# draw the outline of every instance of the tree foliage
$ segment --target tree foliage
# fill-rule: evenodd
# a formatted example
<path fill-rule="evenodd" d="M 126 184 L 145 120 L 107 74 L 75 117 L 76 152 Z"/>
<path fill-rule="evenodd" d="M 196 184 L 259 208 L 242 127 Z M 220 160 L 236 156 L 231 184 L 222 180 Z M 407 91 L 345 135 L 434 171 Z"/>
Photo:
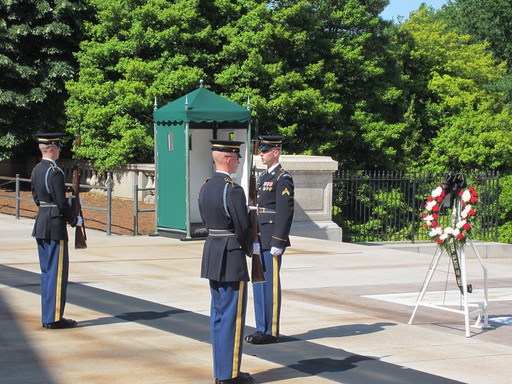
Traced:
<path fill-rule="evenodd" d="M 411 132 L 417 140 L 414 146 L 418 150 L 411 159 L 410 166 L 425 168 L 433 171 L 480 169 L 509 170 L 512 151 L 510 108 L 505 102 L 503 93 L 490 90 L 488 86 L 505 77 L 507 68 L 504 63 L 497 63 L 489 49 L 487 43 L 472 43 L 470 35 L 463 35 L 448 29 L 445 23 L 432 17 L 432 10 L 423 7 L 399 28 L 406 46 L 403 57 L 404 63 L 404 76 L 407 80 L 406 88 L 410 102 L 408 112 L 404 115 L 404 119 L 417 123 Z"/>
<path fill-rule="evenodd" d="M 126 164 L 153 161 L 153 112 L 156 101 L 160 107 L 197 88 L 202 78 L 209 89 L 243 106 L 249 97 L 252 111 L 260 133 L 285 135 L 286 153 L 332 156 L 344 170 L 424 170 L 438 172 L 453 170 L 496 170 L 505 175 L 512 174 L 512 77 L 511 0 L 451 0 L 438 12 L 424 4 L 407 19 L 397 24 L 378 17 L 389 0 L 1 0 L 0 6 L 0 161 L 16 153 L 26 154 L 35 132 L 60 131 L 83 135 L 79 156 L 92 160 L 101 171 Z M 502 204 L 504 213 L 512 211 L 506 196 Z M 508 228 L 509 218 L 505 214 L 502 228 Z M 385 214 L 385 206 L 375 212 Z"/>
<path fill-rule="evenodd" d="M 85 7 L 78 1 L 60 0 L 13 0 L 0 2 L 0 70 L 2 74 L 0 78 L 0 161 L 18 153 L 24 153 L 25 143 L 33 144 L 33 137 L 36 132 L 64 130 L 64 102 L 67 98 L 63 81 L 72 78 L 75 72 L 75 66 L 72 54 L 78 47 L 77 41 L 80 34 L 80 20 L 86 17 Z"/>
<path fill-rule="evenodd" d="M 357 100 L 378 94 L 378 90 L 369 86 L 373 79 L 384 72 L 378 50 L 373 49 L 382 45 L 383 31 L 386 25 L 378 16 L 387 1 L 300 1 L 273 1 L 271 7 L 262 4 L 234 23 L 223 27 L 219 32 L 226 42 L 220 55 L 221 71 L 215 75 L 216 82 L 224 88 L 232 91 L 235 99 L 242 99 L 247 94 L 251 95 L 251 103 L 260 127 L 260 132 L 282 134 L 286 139 L 288 153 L 331 155 L 349 168 L 364 160 L 352 139 L 358 135 L 358 125 L 352 121 L 352 117 L 358 107 Z"/>
<path fill-rule="evenodd" d="M 480 42 L 487 41 L 497 60 L 502 61 L 512 62 L 512 0 L 449 0 L 448 5 L 444 7 L 440 15 L 449 25 L 460 33 L 470 35 L 472 42 Z"/>
<path fill-rule="evenodd" d="M 248 98 L 260 133 L 285 135 L 287 153 L 331 156 L 345 169 L 402 169 L 489 168 L 506 172 L 510 170 L 510 109 L 502 84 L 506 84 L 508 67 L 494 59 L 506 56 L 506 44 L 499 45 L 499 38 L 485 42 L 481 36 L 465 34 L 461 28 L 454 28 L 452 21 L 462 19 L 477 2 L 468 0 L 451 1 L 439 12 L 424 6 L 399 25 L 381 19 L 379 15 L 387 4 L 388 0 L 290 0 L 286 1 L 240 0 L 88 0 L 84 2 L 31 0 L 2 2 L 0 65 L 6 75 L 0 81 L 0 105 L 7 111 L 0 116 L 2 148 L 14 148 L 40 130 L 59 130 L 66 123 L 68 133 L 82 133 L 81 157 L 92 160 L 102 170 L 129 163 L 153 161 L 153 113 L 155 99 L 161 106 L 196 88 L 202 78 L 211 90 L 243 106 Z M 483 1 L 481 14 L 465 21 L 469 30 L 499 11 L 490 1 Z M 79 66 L 79 75 L 75 77 L 72 58 L 83 20 L 84 35 L 75 56 Z M 503 36 L 507 29 L 494 23 L 495 33 L 487 36 Z M 94 17 L 89 17 L 79 6 L 84 4 Z M 62 102 L 66 102 L 66 122 L 62 114 Z M 65 79 L 69 98 L 61 85 Z"/>
<path fill-rule="evenodd" d="M 96 165 L 103 169 L 135 161 L 150 161 L 153 144 L 151 118 L 154 96 L 162 103 L 170 102 L 197 87 L 201 78 L 214 91 L 240 104 L 250 98 L 255 120 L 259 122 L 260 133 L 280 133 L 286 136 L 288 153 L 328 154 L 351 166 L 367 159 L 357 147 L 358 123 L 353 118 L 354 111 L 369 108 L 356 102 L 361 99 L 378 99 L 386 93 L 380 54 L 386 51 L 374 48 L 384 46 L 383 32 L 386 25 L 378 16 L 387 0 L 357 1 L 237 1 L 121 1 L 90 0 L 97 10 L 97 20 L 87 24 L 87 39 L 82 44 L 78 58 L 80 65 L 80 79 L 67 83 L 71 96 L 68 103 L 69 130 L 74 133 L 83 132 L 81 155 L 95 160 Z"/>
<path fill-rule="evenodd" d="M 198 19 L 194 1 L 176 1 L 154 0 L 143 2 L 135 0 L 115 1 L 91 0 L 90 4 L 96 9 L 96 19 L 85 24 L 86 39 L 82 42 L 77 57 L 80 67 L 79 79 L 69 81 L 66 86 L 71 96 L 67 102 L 68 130 L 74 134 L 82 134 L 81 156 L 94 160 L 99 169 L 109 168 L 128 163 L 149 161 L 152 147 L 152 122 L 153 99 L 157 96 L 165 97 L 187 87 L 201 73 L 194 63 L 196 53 L 190 48 L 194 41 L 205 41 L 206 31 L 203 23 Z"/>
<path fill-rule="evenodd" d="M 503 92 L 506 98 L 506 102 L 512 105 L 512 73 L 510 65 L 512 61 L 512 0 L 453 0 L 448 2 L 448 5 L 444 6 L 441 12 L 436 16 L 447 23 L 449 27 L 461 34 L 466 34 L 470 36 L 472 42 L 487 42 L 497 61 L 508 62 L 507 75 L 493 83 L 489 85 L 489 89 L 498 92 Z"/>

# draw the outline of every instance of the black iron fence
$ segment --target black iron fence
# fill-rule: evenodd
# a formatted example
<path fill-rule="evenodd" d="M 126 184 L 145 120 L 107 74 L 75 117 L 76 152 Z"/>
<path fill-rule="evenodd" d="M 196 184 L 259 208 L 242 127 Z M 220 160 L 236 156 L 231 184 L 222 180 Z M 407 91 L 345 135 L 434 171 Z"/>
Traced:
<path fill-rule="evenodd" d="M 424 229 L 422 217 L 426 201 L 433 191 L 445 178 L 444 174 L 411 173 L 407 172 L 372 172 L 362 171 L 358 172 L 338 171 L 333 177 L 333 219 L 343 230 L 343 241 L 350 242 L 414 241 L 429 240 L 428 232 Z M 475 172 L 465 175 L 469 185 L 473 185 L 479 194 L 478 213 L 473 221 L 472 238 L 476 240 L 498 241 L 498 218 L 499 172 Z"/>

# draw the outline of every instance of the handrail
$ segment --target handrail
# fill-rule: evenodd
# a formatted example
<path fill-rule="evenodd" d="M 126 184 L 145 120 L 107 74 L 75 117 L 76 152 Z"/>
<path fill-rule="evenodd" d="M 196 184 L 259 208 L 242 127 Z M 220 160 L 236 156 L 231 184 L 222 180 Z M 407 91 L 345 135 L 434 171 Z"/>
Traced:
<path fill-rule="evenodd" d="M 10 180 L 6 183 L 0 184 L 2 186 L 12 183 L 10 182 L 15 182 L 15 196 L 5 195 L 0 195 L 0 197 L 15 199 L 15 218 L 18 219 L 20 218 L 19 212 L 20 210 L 20 201 L 32 201 L 32 199 L 24 198 L 20 197 L 20 182 L 22 181 L 26 182 L 30 182 L 30 179 L 20 178 L 18 173 L 15 177 L 8 177 L 0 176 L 0 180 Z"/>
<path fill-rule="evenodd" d="M 155 187 L 138 188 L 138 184 L 135 184 L 134 187 L 133 200 L 134 198 L 134 236 L 138 236 L 138 219 L 139 213 L 146 212 L 156 212 L 156 208 L 150 209 L 139 209 L 138 206 L 138 193 L 142 191 L 155 191 Z"/>
<path fill-rule="evenodd" d="M 106 228 L 107 236 L 111 236 L 111 221 L 112 211 L 111 207 L 112 191 L 112 182 L 108 181 L 105 186 L 93 185 L 89 185 L 79 184 L 80 188 L 93 189 L 101 189 L 107 191 L 107 207 L 105 208 L 88 206 L 84 205 L 81 207 L 85 209 L 102 211 L 106 211 L 107 219 Z M 17 173 L 15 177 L 0 176 L 0 180 L 8 180 L 8 183 L 0 184 L 0 186 L 6 185 L 14 181 L 15 183 L 15 196 L 5 195 L 0 194 L 0 197 L 6 198 L 15 199 L 15 215 L 16 219 L 20 219 L 20 201 L 32 201 L 32 199 L 20 197 L 21 186 L 20 182 L 26 182 L 30 183 L 32 181 L 30 179 L 22 178 Z M 71 183 L 64 184 L 69 187 L 71 186 Z"/>

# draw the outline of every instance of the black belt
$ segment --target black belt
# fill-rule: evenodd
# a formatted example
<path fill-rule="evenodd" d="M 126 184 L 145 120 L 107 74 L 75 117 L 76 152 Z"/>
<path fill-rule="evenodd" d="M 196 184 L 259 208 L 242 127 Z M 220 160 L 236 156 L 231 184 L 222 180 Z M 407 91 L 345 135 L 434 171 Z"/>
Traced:
<path fill-rule="evenodd" d="M 226 229 L 209 229 L 208 231 L 210 236 L 233 236 L 235 235 L 234 230 Z"/>

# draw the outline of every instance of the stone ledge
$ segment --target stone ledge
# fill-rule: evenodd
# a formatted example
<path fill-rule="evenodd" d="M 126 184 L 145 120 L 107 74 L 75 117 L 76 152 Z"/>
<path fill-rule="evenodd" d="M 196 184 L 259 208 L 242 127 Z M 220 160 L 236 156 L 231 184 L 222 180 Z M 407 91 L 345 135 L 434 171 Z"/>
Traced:
<path fill-rule="evenodd" d="M 331 221 L 318 221 L 298 222 L 294 221 L 291 226 L 290 235 L 295 236 L 313 238 L 325 240 L 337 241 L 342 242 L 342 229 L 333 222 Z"/>
<path fill-rule="evenodd" d="M 392 249 L 409 252 L 434 255 L 437 247 L 433 242 L 419 242 L 415 243 L 401 242 L 384 242 L 380 243 L 357 243 L 357 244 L 374 247 L 380 247 L 388 249 Z M 475 246 L 482 259 L 499 258 L 508 258 L 512 257 L 512 244 L 508 244 L 493 242 L 474 241 Z M 466 258 L 476 258 L 476 255 L 471 245 L 467 242 L 466 247 Z"/>
<path fill-rule="evenodd" d="M 293 174 L 293 172 L 300 172 L 309 173 L 313 172 L 318 173 L 329 173 L 331 174 L 338 170 L 338 163 L 329 157 L 319 156 L 293 155 L 282 155 L 280 158 L 280 162 L 282 166 Z M 262 163 L 259 156 L 255 156 L 254 163 L 258 171 L 262 171 L 266 168 Z"/>

